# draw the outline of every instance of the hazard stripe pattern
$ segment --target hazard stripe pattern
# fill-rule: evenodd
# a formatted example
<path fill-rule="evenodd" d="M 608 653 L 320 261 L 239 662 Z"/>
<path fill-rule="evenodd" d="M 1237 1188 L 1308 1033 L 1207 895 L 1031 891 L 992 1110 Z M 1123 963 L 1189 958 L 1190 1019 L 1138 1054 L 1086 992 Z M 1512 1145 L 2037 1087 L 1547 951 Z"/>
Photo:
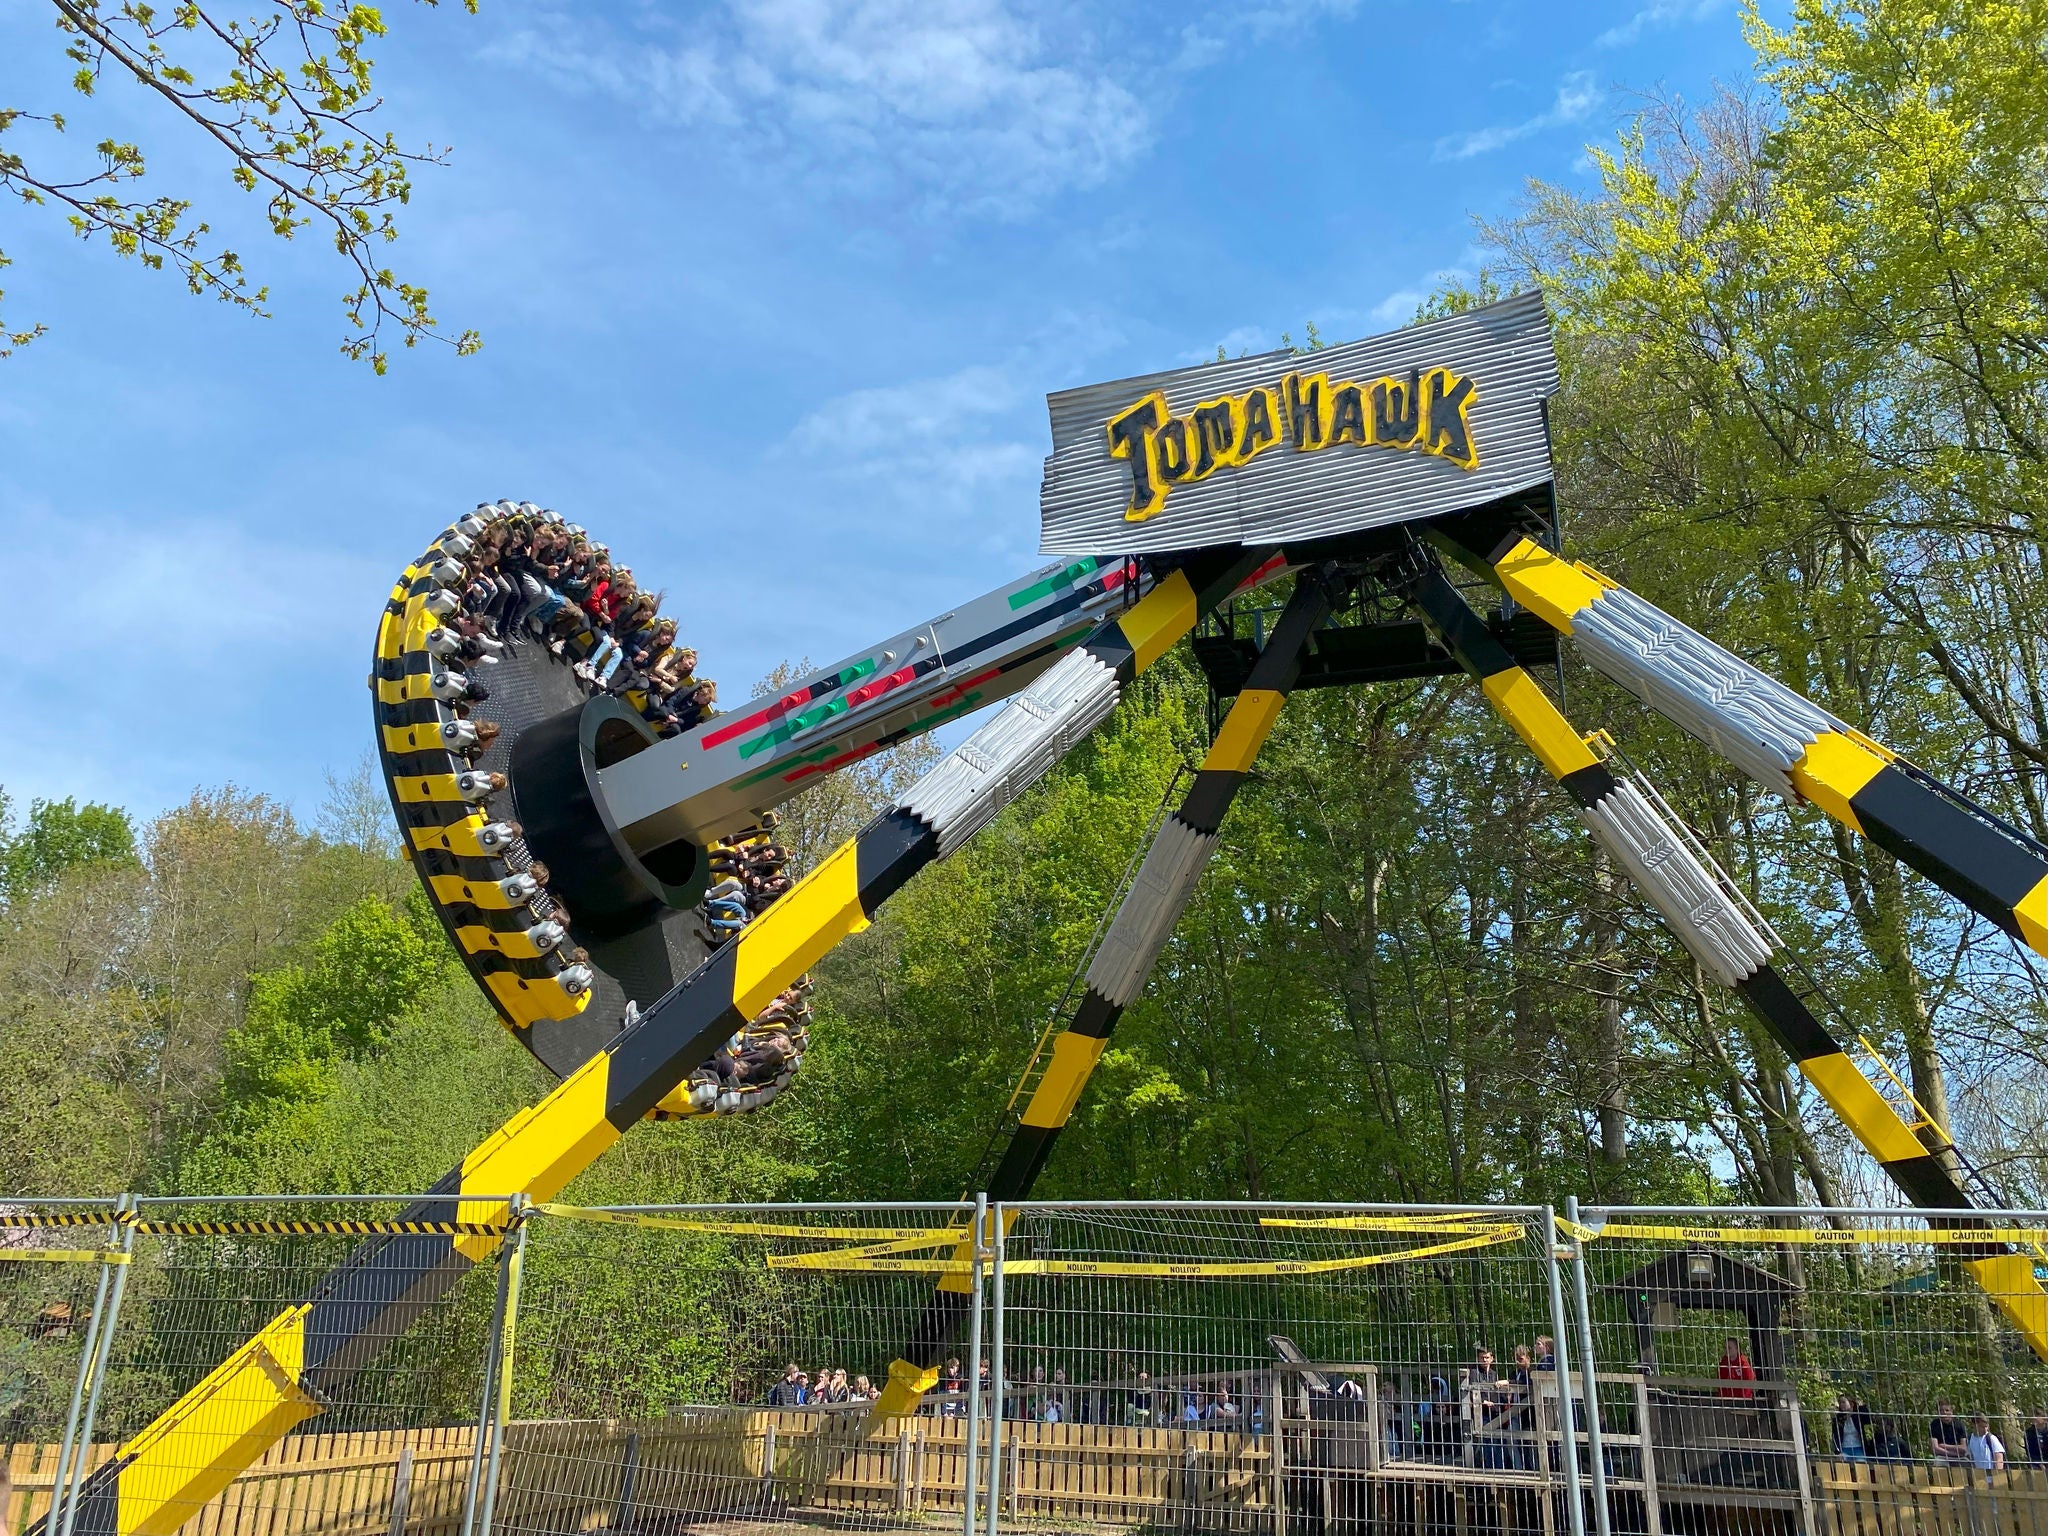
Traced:
<path fill-rule="evenodd" d="M 2038 846 L 1976 811 L 1962 797 L 1858 731 L 1818 731 L 1788 775 L 1795 790 L 1839 822 L 1863 834 L 2038 953 L 2048 955 L 2048 858 Z M 1525 536 L 1487 554 L 1497 577 L 1512 597 L 1564 634 L 1611 592 L 1629 593 L 1590 567 L 1566 560 Z M 1738 675 L 1756 671 L 1727 652 L 1720 652 Z M 1645 603 L 1641 605 L 1676 629 L 1685 628 Z"/>
<path fill-rule="evenodd" d="M 1922 1143 L 1767 960 L 1730 983 L 1846 1125 L 1915 1206 L 1937 1210 L 1966 1210 L 1976 1205 L 1940 1156 Z M 1418 586 L 1418 607 L 1492 703 L 1579 804 L 1591 810 L 1622 789 L 1612 772 L 1600 763 L 1534 679 L 1521 669 L 1440 573 L 1430 573 Z M 2048 1360 L 2048 1293 L 2030 1273 L 2017 1274 L 2003 1245 L 1985 1242 L 1963 1260 L 2038 1355 Z"/>
<path fill-rule="evenodd" d="M 511 1218 L 501 1191 L 548 1202 L 730 1036 L 841 939 L 868 926 L 880 905 L 940 854 L 936 831 L 901 809 L 872 822 L 537 1103 L 505 1123 L 400 1220 L 505 1227 Z M 80 1491 L 76 1536 L 169 1536 L 282 1435 L 320 1410 L 342 1383 L 498 1245 L 499 1236 L 438 1232 L 371 1237 L 303 1302 L 288 1309 L 91 1474 Z M 1123 683 L 1150 665 L 1267 557 L 1268 550 L 1197 556 L 1082 642 Z M 380 629 L 379 657 L 397 659 L 422 620 L 401 583 Z M 415 773 L 447 773 L 446 754 L 438 762 Z"/>

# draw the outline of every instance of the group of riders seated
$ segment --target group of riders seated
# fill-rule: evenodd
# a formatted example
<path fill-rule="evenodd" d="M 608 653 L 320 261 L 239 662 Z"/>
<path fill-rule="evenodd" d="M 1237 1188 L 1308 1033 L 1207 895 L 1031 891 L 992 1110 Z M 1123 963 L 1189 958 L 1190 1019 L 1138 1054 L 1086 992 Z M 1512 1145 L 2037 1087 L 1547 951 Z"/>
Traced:
<path fill-rule="evenodd" d="M 495 514 L 471 541 L 462 572 L 461 611 L 450 622 L 465 639 L 477 642 L 478 657 L 530 634 L 545 643 L 553 654 L 569 661 L 588 691 L 624 697 L 664 737 L 688 730 L 716 713 L 716 683 L 696 678 L 697 652 L 676 643 L 677 623 L 660 612 L 664 594 L 639 590 L 630 567 L 613 564 L 606 545 L 591 542 L 584 530 L 530 504 L 501 502 L 488 509 Z"/>
<path fill-rule="evenodd" d="M 438 572 L 456 598 L 428 646 L 445 659 L 494 664 L 515 644 L 538 643 L 571 669 L 588 694 L 620 697 L 663 738 L 685 732 L 716 714 L 717 684 L 696 677 L 697 652 L 677 642 L 677 622 L 661 613 L 663 594 L 639 590 L 631 571 L 580 528 L 529 502 L 484 504 L 457 525 L 465 548 L 460 569 Z M 731 1114 L 761 1108 L 789 1085 L 808 1045 L 811 980 L 807 975 L 785 990 L 693 1074 L 684 1088 L 689 1107 L 673 1114 Z M 755 825 L 709 846 L 710 885 L 699 909 L 707 942 L 715 949 L 727 943 L 790 887 L 789 850 L 771 838 L 779 818 L 768 810 Z M 450 705 L 457 718 L 449 742 L 471 765 L 480 799 L 506 786 L 504 775 L 474 770 L 502 733 L 497 721 L 472 717 L 472 707 L 491 696 L 475 675 L 450 668 Z M 565 904 L 547 888 L 549 870 L 527 854 L 517 822 L 504 824 L 505 854 L 537 915 L 565 932 L 572 921 Z M 564 955 L 588 982 L 588 953 L 578 948 Z"/>

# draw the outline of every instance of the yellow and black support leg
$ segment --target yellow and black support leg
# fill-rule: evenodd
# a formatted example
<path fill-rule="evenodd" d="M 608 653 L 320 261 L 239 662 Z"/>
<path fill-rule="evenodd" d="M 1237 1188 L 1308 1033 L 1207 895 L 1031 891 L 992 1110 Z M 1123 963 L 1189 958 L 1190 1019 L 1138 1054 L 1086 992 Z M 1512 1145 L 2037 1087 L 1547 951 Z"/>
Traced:
<path fill-rule="evenodd" d="M 929 820 L 906 803 L 884 814 L 841 848 L 539 1102 L 499 1129 L 405 1214 L 407 1220 L 501 1226 L 510 1219 L 507 1196 L 550 1200 L 737 1030 L 843 938 L 866 927 L 887 898 L 987 817 L 990 795 L 1012 796 L 1035 774 L 1012 767 L 938 801 Z M 497 1235 L 386 1236 L 367 1243 L 300 1302 L 288 1308 L 92 1473 L 80 1488 L 76 1536 L 169 1536 L 296 1424 L 319 1413 L 336 1390 L 502 1241 Z M 1135 605 L 1101 625 L 1079 649 L 1118 687 L 1149 666 L 1271 553 L 1257 550 L 1197 558 L 1160 581 Z M 1027 757 L 1040 773 L 1058 754 Z"/>
<path fill-rule="evenodd" d="M 985 1185 L 992 1202 L 1025 1199 L 1070 1117 L 1123 1011 L 1135 1001 L 1180 917 L 1218 842 L 1222 821 L 1298 678 L 1311 636 L 1331 611 L 1332 598 L 1320 576 L 1305 571 L 1178 808 L 1163 821 L 1087 972 L 1082 998 L 1068 1024 L 1053 1040 L 1050 1058 Z M 937 1363 L 964 1323 L 972 1280 L 965 1274 L 943 1275 L 877 1406 L 876 1418 L 909 1415 L 935 1379 Z M 954 1257 L 964 1262 L 972 1256 L 964 1244 Z"/>
<path fill-rule="evenodd" d="M 1569 637 L 1591 665 L 1732 761 L 1766 787 L 1809 801 L 1852 830 L 1861 833 L 2039 954 L 2048 955 L 2048 848 L 1998 819 L 1879 743 L 1584 564 L 1570 562 L 1527 537 L 1512 536 L 1482 553 L 1466 547 L 1515 600 Z"/>
<path fill-rule="evenodd" d="M 1912 1204 L 1924 1210 L 1968 1211 L 1976 1204 L 1955 1176 L 1953 1163 L 1923 1143 L 1772 964 L 1773 943 L 1734 902 L 1646 796 L 1606 768 L 1527 671 L 1521 670 L 1442 574 L 1431 572 L 1418 585 L 1417 605 L 1465 669 L 1479 679 L 1483 692 L 1577 803 L 1589 830 L 1631 878 L 1706 972 L 1737 992 L 1817 1091 Z M 2048 1293 L 2034 1276 L 2032 1258 L 1997 1242 L 1958 1249 L 1965 1267 L 2040 1357 L 2048 1360 Z"/>

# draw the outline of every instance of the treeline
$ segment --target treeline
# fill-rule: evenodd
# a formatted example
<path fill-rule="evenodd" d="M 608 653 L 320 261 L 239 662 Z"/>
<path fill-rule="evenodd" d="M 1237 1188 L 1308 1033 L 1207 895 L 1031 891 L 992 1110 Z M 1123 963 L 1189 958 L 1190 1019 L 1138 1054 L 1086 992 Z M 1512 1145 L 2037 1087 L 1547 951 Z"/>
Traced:
<path fill-rule="evenodd" d="M 1803 5 L 1783 32 L 1751 19 L 1758 83 L 1697 107 L 1657 101 L 1595 159 L 1597 191 L 1533 185 L 1518 215 L 1485 228 L 1493 271 L 1439 310 L 1533 283 L 1551 300 L 1566 383 L 1552 416 L 1567 546 L 2042 839 L 2048 831 L 2048 95 L 2048 0 L 2009 4 Z M 1046 1194 L 1409 1198 L 1887 1199 L 1888 1190 L 1765 1035 L 1696 969 L 1594 851 L 1562 796 L 1463 680 L 1449 679 L 1293 699 L 1143 1000 L 1125 1017 L 1040 1185 Z M 416 903 L 367 784 L 344 785 L 316 830 L 259 795 L 208 793 L 138 829 L 107 807 L 34 806 L 0 849 L 10 1019 L 0 1043 L 0 1179 L 10 1190 L 415 1188 L 547 1084 L 468 987 Z M 968 1186 L 1012 1088 L 1170 781 L 1205 745 L 1202 681 L 1177 657 L 1150 675 L 1109 725 L 951 862 L 923 875 L 821 969 L 818 1036 L 797 1088 L 764 1113 L 711 1126 L 642 1127 L 585 1177 L 580 1197 L 953 1196 Z M 2010 1200 L 2048 1201 L 2048 1002 L 2036 962 L 1879 850 L 1807 808 L 1786 807 L 1569 659 L 1561 682 L 1574 721 L 1614 732 L 1838 1002 L 1837 1031 L 1865 1039 Z M 828 782 L 792 806 L 790 836 L 812 858 L 848 835 L 914 761 Z"/>

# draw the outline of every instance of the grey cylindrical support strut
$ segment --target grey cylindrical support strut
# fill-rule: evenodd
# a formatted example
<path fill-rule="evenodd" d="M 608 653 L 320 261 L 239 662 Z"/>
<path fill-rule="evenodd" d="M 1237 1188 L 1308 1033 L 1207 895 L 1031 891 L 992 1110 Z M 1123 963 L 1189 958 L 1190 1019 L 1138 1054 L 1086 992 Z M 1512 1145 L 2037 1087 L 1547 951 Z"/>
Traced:
<path fill-rule="evenodd" d="M 1585 1536 L 1584 1514 L 1577 1453 L 1577 1438 L 1567 1344 L 1566 1317 L 1557 1262 L 1557 1234 L 1554 1208 L 1546 1205 L 1542 1211 L 1541 1226 L 1545 1250 L 1548 1299 L 1552 1327 L 1554 1376 L 1558 1391 L 1562 1470 L 1567 1494 L 1567 1524 L 1572 1536 Z"/>
<path fill-rule="evenodd" d="M 985 1192 L 977 1193 L 972 1231 L 971 1292 L 967 1373 L 966 1448 L 963 1460 L 963 1536 L 976 1536 L 977 1491 L 976 1458 L 980 1417 L 980 1374 L 983 1303 L 983 1265 L 987 1244 L 988 1198 Z"/>
<path fill-rule="evenodd" d="M 1610 1536 L 1610 1518 L 1606 1493 L 1606 1476 L 1597 1387 L 1597 1366 L 1593 1346 L 1584 1245 L 1581 1237 L 1579 1202 L 1576 1196 L 1567 1196 L 1566 1216 L 1573 1228 L 1572 1263 L 1578 1346 L 1587 1404 L 1587 1426 L 1596 1536 Z"/>
<path fill-rule="evenodd" d="M 985 1517 L 986 1536 L 997 1536 L 1000 1511 L 1004 1374 L 1004 1265 L 1006 1242 L 1004 1207 L 999 1203 L 993 1207 L 991 1236 L 993 1288 L 992 1298 L 989 1462 L 988 1466 Z"/>

